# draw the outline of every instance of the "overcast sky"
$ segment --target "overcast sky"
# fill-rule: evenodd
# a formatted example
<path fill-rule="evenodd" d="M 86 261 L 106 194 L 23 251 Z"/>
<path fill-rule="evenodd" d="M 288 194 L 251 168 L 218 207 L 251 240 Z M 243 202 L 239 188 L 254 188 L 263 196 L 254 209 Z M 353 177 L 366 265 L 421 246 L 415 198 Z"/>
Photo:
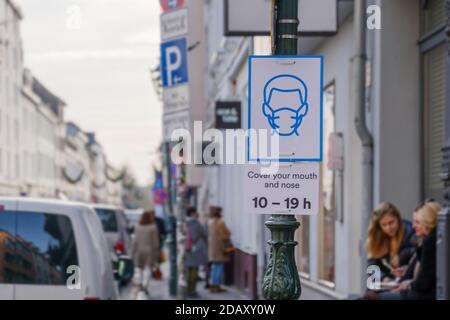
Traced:
<path fill-rule="evenodd" d="M 24 48 L 25 66 L 29 67 L 35 76 L 54 93 L 67 103 L 66 119 L 74 121 L 85 131 L 95 131 L 98 139 L 105 149 L 110 163 L 117 166 L 128 163 L 141 184 L 147 182 L 152 175 L 151 168 L 152 161 L 156 160 L 155 153 L 161 139 L 161 119 L 162 109 L 151 84 L 149 69 L 157 66 L 159 55 L 159 20 L 160 8 L 158 0 L 18 0 L 25 17 L 22 23 L 22 33 Z"/>

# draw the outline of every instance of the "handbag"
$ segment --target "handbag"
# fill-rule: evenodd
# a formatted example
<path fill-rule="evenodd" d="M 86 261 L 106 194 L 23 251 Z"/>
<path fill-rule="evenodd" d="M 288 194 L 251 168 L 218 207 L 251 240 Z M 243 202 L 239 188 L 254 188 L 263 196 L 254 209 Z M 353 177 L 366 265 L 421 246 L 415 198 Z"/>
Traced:
<path fill-rule="evenodd" d="M 159 262 L 162 263 L 163 263 L 167 261 L 167 257 L 165 252 L 162 249 L 160 252 Z"/>
<path fill-rule="evenodd" d="M 231 241 L 232 240 L 228 238 L 224 240 L 224 252 L 227 254 L 234 252 L 236 250 L 234 246 Z"/>
<path fill-rule="evenodd" d="M 152 271 L 152 278 L 156 280 L 161 280 L 162 278 L 162 273 L 160 269 L 158 268 L 160 267 L 156 268 Z"/>

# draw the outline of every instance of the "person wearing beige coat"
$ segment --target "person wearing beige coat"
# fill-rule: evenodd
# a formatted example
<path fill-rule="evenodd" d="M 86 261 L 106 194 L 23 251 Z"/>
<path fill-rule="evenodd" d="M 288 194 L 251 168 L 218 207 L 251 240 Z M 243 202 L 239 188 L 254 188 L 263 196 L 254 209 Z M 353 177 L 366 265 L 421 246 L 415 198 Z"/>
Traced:
<path fill-rule="evenodd" d="M 143 284 L 144 273 L 147 268 L 151 271 L 158 267 L 160 254 L 159 235 L 157 226 L 155 222 L 154 214 L 150 211 L 143 212 L 143 214 L 139 223 L 136 227 L 133 242 L 132 253 L 135 264 L 140 270 L 141 279 L 140 280 L 140 285 L 142 290 L 146 291 L 150 280 L 150 274 Z"/>
<path fill-rule="evenodd" d="M 208 225 L 208 260 L 211 262 L 225 262 L 229 261 L 229 254 L 225 253 L 225 243 L 227 239 L 229 239 L 231 234 L 223 219 L 220 217 L 209 218 Z"/>
<path fill-rule="evenodd" d="M 211 263 L 211 284 L 209 288 L 211 292 L 222 292 L 226 290 L 220 287 L 224 272 L 225 264 L 229 259 L 229 253 L 227 253 L 227 245 L 231 245 L 230 237 L 231 233 L 221 216 L 222 208 L 218 207 L 211 207 L 210 212 L 210 218 L 208 222 L 208 259 Z"/>

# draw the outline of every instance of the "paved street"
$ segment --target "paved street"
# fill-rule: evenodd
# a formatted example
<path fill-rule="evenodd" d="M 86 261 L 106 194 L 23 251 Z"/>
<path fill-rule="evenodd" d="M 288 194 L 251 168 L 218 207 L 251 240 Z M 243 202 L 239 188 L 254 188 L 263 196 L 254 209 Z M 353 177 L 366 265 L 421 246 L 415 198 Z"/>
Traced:
<path fill-rule="evenodd" d="M 138 283 L 138 271 L 136 270 L 134 278 L 132 282 L 121 290 L 121 300 L 176 300 L 179 298 L 170 296 L 169 291 L 169 263 L 166 262 L 162 264 L 161 268 L 163 275 L 162 280 L 151 280 L 149 287 L 149 296 L 139 289 Z M 223 286 L 228 291 L 223 293 L 210 293 L 209 290 L 205 289 L 205 281 L 198 281 L 197 290 L 199 294 L 199 299 L 204 300 L 231 300 L 248 299 L 238 290 L 231 286 Z"/>

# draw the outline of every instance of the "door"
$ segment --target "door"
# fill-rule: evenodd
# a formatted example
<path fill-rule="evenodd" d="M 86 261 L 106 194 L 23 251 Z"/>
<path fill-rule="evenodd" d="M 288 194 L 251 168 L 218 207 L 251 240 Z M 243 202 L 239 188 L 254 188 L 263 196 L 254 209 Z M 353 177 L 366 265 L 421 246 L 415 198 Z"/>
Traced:
<path fill-rule="evenodd" d="M 66 215 L 46 212 L 45 208 L 40 209 L 27 202 L 18 204 L 16 220 L 16 256 L 21 265 L 20 274 L 16 274 L 15 298 L 20 300 L 35 299 L 51 300 L 56 299 L 78 299 L 82 298 L 81 290 L 70 289 L 70 276 L 74 274 L 73 268 L 79 268 L 78 258 L 73 225 L 71 219 Z"/>
<path fill-rule="evenodd" d="M 17 265 L 15 259 L 15 248 L 16 244 L 15 240 L 16 232 L 16 202 L 11 200 L 7 201 L 0 200 L 0 300 L 10 300 L 14 299 L 14 293 L 15 287 L 14 282 L 15 274 L 17 270 Z"/>

